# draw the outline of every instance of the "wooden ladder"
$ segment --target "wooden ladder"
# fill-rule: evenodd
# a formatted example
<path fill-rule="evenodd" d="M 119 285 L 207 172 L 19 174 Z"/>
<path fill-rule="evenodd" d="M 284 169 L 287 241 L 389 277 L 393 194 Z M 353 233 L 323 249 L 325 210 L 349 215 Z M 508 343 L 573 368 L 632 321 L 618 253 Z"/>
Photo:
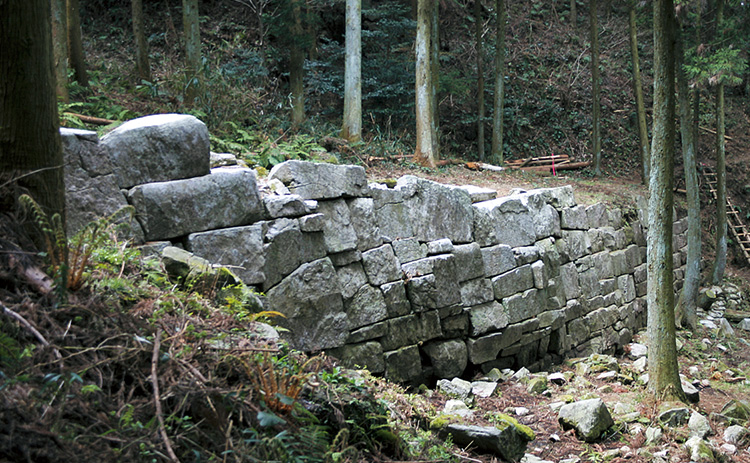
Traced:
<path fill-rule="evenodd" d="M 726 199 L 727 219 L 727 225 L 730 232 L 742 251 L 746 263 L 750 264 L 750 235 L 747 228 L 742 219 L 739 210 L 733 204 L 728 194 Z M 717 178 L 715 170 L 711 167 L 702 165 L 700 171 L 711 194 L 714 200 L 717 201 Z"/>

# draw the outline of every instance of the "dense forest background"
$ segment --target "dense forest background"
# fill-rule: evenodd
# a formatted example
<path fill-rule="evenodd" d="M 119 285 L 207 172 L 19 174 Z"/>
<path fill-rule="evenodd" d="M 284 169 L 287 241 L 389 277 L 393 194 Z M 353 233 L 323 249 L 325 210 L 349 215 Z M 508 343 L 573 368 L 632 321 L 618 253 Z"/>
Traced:
<path fill-rule="evenodd" d="M 267 167 L 285 159 L 314 157 L 325 148 L 339 152 L 342 161 L 356 162 L 362 153 L 389 158 L 414 152 L 415 102 L 414 48 L 416 1 L 366 0 L 362 7 L 362 78 L 363 142 L 347 150 L 329 140 L 339 133 L 343 111 L 345 4 L 344 0 L 308 0 L 302 3 L 302 35 L 291 34 L 290 2 L 277 0 L 217 0 L 200 2 L 201 66 L 197 74 L 186 72 L 181 1 L 143 1 L 145 33 L 149 49 L 151 80 L 136 77 L 130 1 L 81 0 L 83 41 L 91 88 L 71 83 L 70 102 L 62 110 L 119 120 L 155 112 L 188 112 L 201 118 L 215 136 L 213 150 L 244 154 L 251 162 Z M 592 103 L 591 52 L 589 33 L 588 2 L 526 0 L 507 2 L 507 15 L 504 123 L 504 151 L 507 159 L 566 153 L 577 161 L 591 160 Z M 473 1 L 439 1 L 439 157 L 477 160 L 478 120 L 476 17 Z M 600 1 L 597 10 L 600 50 L 603 171 L 608 174 L 636 176 L 639 171 L 638 136 L 628 24 L 629 2 Z M 750 34 L 750 6 L 740 2 L 726 2 L 726 33 L 723 41 L 714 40 L 715 1 L 681 2 L 686 61 L 692 85 L 701 88 L 699 123 L 703 154 L 710 156 L 715 115 L 709 65 L 721 49 L 733 49 L 737 60 L 746 60 Z M 496 25 L 494 1 L 480 3 L 481 55 L 486 102 L 492 102 Z M 652 16 L 650 3 L 636 5 L 638 44 L 647 112 L 650 105 L 652 78 Z M 305 122 L 297 128 L 291 123 L 290 50 L 294 44 L 304 50 Z M 735 85 L 727 87 L 727 131 L 747 125 L 748 74 L 743 71 Z M 484 143 L 490 145 L 492 104 L 486 105 Z M 68 115 L 64 123 L 75 126 L 77 119 Z M 195 90 L 193 102 L 184 96 Z M 573 5 L 577 11 L 576 18 L 570 18 Z"/>

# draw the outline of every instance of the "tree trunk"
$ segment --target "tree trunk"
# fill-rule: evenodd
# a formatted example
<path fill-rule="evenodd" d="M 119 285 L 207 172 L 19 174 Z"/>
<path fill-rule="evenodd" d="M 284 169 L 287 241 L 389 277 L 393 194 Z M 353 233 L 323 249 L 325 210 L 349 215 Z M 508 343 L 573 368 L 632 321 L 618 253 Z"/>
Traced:
<path fill-rule="evenodd" d="M 70 64 L 74 71 L 74 77 L 77 83 L 84 87 L 88 87 L 89 85 L 86 67 L 83 52 L 79 0 L 67 0 L 68 48 Z"/>
<path fill-rule="evenodd" d="M 481 162 L 485 160 L 484 125 L 485 110 L 484 91 L 483 49 L 482 44 L 482 29 L 481 6 L 480 0 L 474 0 L 475 36 L 477 60 L 477 129 L 477 148 L 478 158 Z"/>
<path fill-rule="evenodd" d="M 436 0 L 418 0 L 416 44 L 416 126 L 416 140 L 415 161 L 426 166 L 435 167 L 437 159 L 436 137 L 434 133 L 434 129 L 432 101 L 430 97 L 432 82 L 430 59 L 430 49 L 431 37 L 430 24 L 433 5 Z"/>
<path fill-rule="evenodd" d="M 68 55 L 67 32 L 67 23 L 66 0 L 51 0 L 52 16 L 52 38 L 56 85 L 56 96 L 62 101 L 67 103 L 69 99 L 67 86 L 68 82 Z"/>
<path fill-rule="evenodd" d="M 430 96 L 433 113 L 433 122 L 434 146 L 438 146 L 439 130 L 440 125 L 439 120 L 439 102 L 438 98 L 439 86 L 439 49 L 440 45 L 439 26 L 439 1 L 436 0 L 432 9 L 430 29 L 431 27 L 430 56 L 431 90 Z"/>
<path fill-rule="evenodd" d="M 492 156 L 492 163 L 501 164 L 504 162 L 503 146 L 503 136 L 504 88 L 505 58 L 505 46 L 506 24 L 507 19 L 505 5 L 505 0 L 496 0 L 496 12 L 497 18 L 495 66 L 495 91 L 493 109 Z"/>
<path fill-rule="evenodd" d="M 724 84 L 720 82 L 717 87 L 716 106 L 716 174 L 717 180 L 716 189 L 717 193 L 716 206 L 717 211 L 716 228 L 716 257 L 713 268 L 712 275 L 712 280 L 713 284 L 720 284 L 723 278 L 726 266 L 728 241 L 726 198 L 727 198 L 726 187 L 725 144 L 724 99 Z"/>
<path fill-rule="evenodd" d="M 636 11 L 635 3 L 631 3 L 629 14 L 629 29 L 631 52 L 633 67 L 633 85 L 636 102 L 636 110 L 641 151 L 642 182 L 647 185 L 649 176 L 650 153 L 648 132 L 645 107 L 643 93 L 637 41 Z"/>
<path fill-rule="evenodd" d="M 693 119 L 690 102 L 687 76 L 683 67 L 684 55 L 682 27 L 676 33 L 676 68 L 682 152 L 686 185 L 688 217 L 688 239 L 686 272 L 679 305 L 682 316 L 680 321 L 684 321 L 693 331 L 697 329 L 697 300 L 700 283 L 701 233 L 699 188 L 693 127 Z"/>
<path fill-rule="evenodd" d="M 570 23 L 573 28 L 577 27 L 577 0 L 570 0 Z"/>
<path fill-rule="evenodd" d="M 720 78 L 716 92 L 716 157 L 717 195 L 716 206 L 717 210 L 716 233 L 716 256 L 712 273 L 712 284 L 721 284 L 726 266 L 728 241 L 726 201 L 727 196 L 726 189 L 725 144 L 724 83 Z M 716 9 L 716 29 L 717 39 L 721 40 L 722 36 L 724 4 L 724 0 L 717 0 Z"/>
<path fill-rule="evenodd" d="M 345 73 L 344 118 L 341 137 L 351 142 L 359 142 L 361 138 L 362 115 L 361 94 L 361 0 L 347 0 L 346 11 L 346 50 Z"/>
<path fill-rule="evenodd" d="M 0 184 L 13 179 L 22 192 L 26 191 L 50 214 L 59 213 L 64 221 L 64 204 L 63 161 L 56 101 L 51 29 L 51 5 L 43 0 L 0 0 L 0 111 Z"/>
<path fill-rule="evenodd" d="M 183 0 L 183 30 L 185 42 L 185 65 L 187 77 L 187 82 L 185 94 L 185 104 L 191 107 L 198 94 L 200 85 L 201 53 L 198 0 Z"/>
<path fill-rule="evenodd" d="M 298 127 L 305 121 L 304 92 L 304 53 L 302 41 L 304 33 L 302 23 L 301 0 L 294 0 L 292 7 L 292 37 L 290 53 L 290 89 L 292 97 L 292 122 L 294 127 Z"/>
<path fill-rule="evenodd" d="M 136 64 L 136 74 L 140 80 L 151 81 L 151 73 L 150 73 L 148 44 L 146 39 L 143 16 L 142 0 L 131 0 L 133 33 L 134 37 L 136 52 L 135 56 Z"/>
<path fill-rule="evenodd" d="M 654 0 L 654 115 L 651 157 L 651 175 L 649 183 L 649 215 L 647 265 L 647 280 L 649 372 L 648 390 L 659 400 L 684 399 L 679 376 L 675 337 L 672 236 L 673 220 L 673 181 L 675 128 L 674 67 L 673 33 L 674 11 L 672 0 Z"/>
<path fill-rule="evenodd" d="M 599 53 L 598 25 L 597 20 L 597 0 L 590 0 L 589 10 L 590 28 L 591 52 L 592 90 L 592 147 L 594 163 L 595 176 L 601 176 L 601 145 L 600 90 Z"/>

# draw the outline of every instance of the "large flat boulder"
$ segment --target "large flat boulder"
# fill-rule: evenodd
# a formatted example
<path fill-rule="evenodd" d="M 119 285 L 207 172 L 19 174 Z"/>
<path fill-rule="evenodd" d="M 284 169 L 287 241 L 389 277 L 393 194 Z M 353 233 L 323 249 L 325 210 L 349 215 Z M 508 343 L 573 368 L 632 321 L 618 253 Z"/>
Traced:
<path fill-rule="evenodd" d="M 480 202 L 473 205 L 474 212 L 473 217 L 475 238 L 479 245 L 483 247 L 498 244 L 505 244 L 513 247 L 533 245 L 537 238 L 534 218 L 525 201 L 516 195 L 493 200 Z"/>
<path fill-rule="evenodd" d="M 180 114 L 160 114 L 143 117 L 126 122 L 102 138 L 102 143 L 114 165 L 114 173 L 120 188 L 128 188 L 145 183 L 175 180 L 207 175 L 210 170 L 210 150 L 209 133 L 205 124 L 193 116 Z"/>
<path fill-rule="evenodd" d="M 164 240 L 186 235 L 196 232 L 243 225 L 248 225 L 263 216 L 263 206 L 258 194 L 255 171 L 245 168 L 224 167 L 212 170 L 210 174 L 200 177 L 166 182 L 150 183 L 132 188 L 128 193 L 128 201 L 135 207 L 137 217 L 144 231 L 146 240 Z"/>
<path fill-rule="evenodd" d="M 71 236 L 84 228 L 87 224 L 100 218 L 109 216 L 128 205 L 126 198 L 118 186 L 113 171 L 112 164 L 104 152 L 96 132 L 75 129 L 61 128 L 60 132 L 62 141 L 64 158 L 64 167 L 66 219 L 66 231 Z M 143 242 L 143 232 L 138 222 L 133 220 L 126 236 L 138 243 Z"/>
<path fill-rule="evenodd" d="M 290 192 L 301 196 L 306 199 L 330 199 L 342 197 L 366 197 L 369 191 L 365 171 L 361 166 L 339 165 L 292 160 L 276 165 L 269 174 L 269 180 L 277 179 L 286 185 Z"/>

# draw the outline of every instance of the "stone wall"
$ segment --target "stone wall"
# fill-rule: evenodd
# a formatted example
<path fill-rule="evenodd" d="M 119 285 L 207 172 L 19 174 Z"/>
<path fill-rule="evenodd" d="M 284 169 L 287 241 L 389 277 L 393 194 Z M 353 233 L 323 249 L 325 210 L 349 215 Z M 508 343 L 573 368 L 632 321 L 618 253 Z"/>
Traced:
<path fill-rule="evenodd" d="M 365 366 L 396 381 L 417 382 L 432 377 L 453 377 L 472 370 L 523 366 L 541 368 L 554 361 L 595 352 L 611 352 L 630 341 L 633 332 L 645 325 L 646 281 L 644 211 L 636 206 L 626 212 L 600 204 L 577 206 L 571 186 L 518 192 L 498 199 L 494 191 L 468 186 L 445 185 L 412 176 L 401 177 L 394 186 L 368 184 L 363 167 L 289 161 L 275 167 L 266 180 L 259 181 L 253 170 L 236 166 L 207 170 L 203 160 L 209 158 L 206 127 L 190 116 L 145 117 L 127 131 L 155 130 L 137 134 L 145 147 L 140 148 L 117 130 L 100 141 L 90 132 L 62 130 L 67 156 L 89 152 L 110 162 L 89 177 L 104 178 L 114 199 L 102 206 L 89 205 L 94 214 L 126 201 L 136 207 L 139 226 L 135 237 L 179 246 L 210 261 L 231 267 L 242 280 L 266 294 L 266 307 L 286 314 L 282 324 L 293 347 L 308 351 L 327 351 L 348 364 Z M 674 224 L 675 287 L 681 287 L 685 257 L 686 218 Z M 164 154 L 172 145 L 162 126 L 181 118 L 190 126 L 176 131 L 189 146 Z M 68 204 L 80 204 L 81 178 L 68 183 Z M 149 143 L 156 145 L 162 169 L 149 164 Z M 185 162 L 200 161 L 198 166 L 179 166 L 180 150 L 190 150 Z"/>

